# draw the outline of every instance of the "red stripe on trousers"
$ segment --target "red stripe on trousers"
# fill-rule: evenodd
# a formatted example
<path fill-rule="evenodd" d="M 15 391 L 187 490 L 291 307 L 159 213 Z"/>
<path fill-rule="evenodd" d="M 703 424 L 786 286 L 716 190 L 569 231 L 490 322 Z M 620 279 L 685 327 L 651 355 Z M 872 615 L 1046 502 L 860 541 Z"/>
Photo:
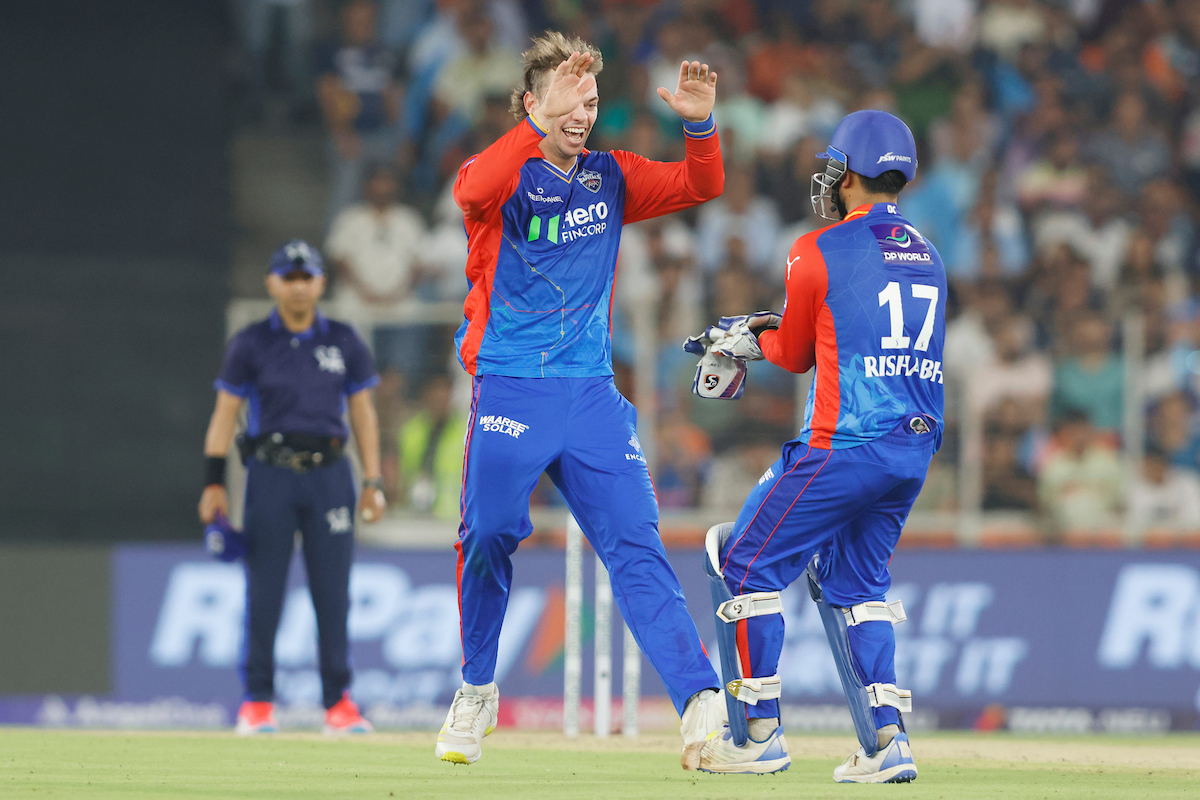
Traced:
<path fill-rule="evenodd" d="M 721 567 L 723 573 L 727 567 L 733 551 L 742 540 L 753 525 L 754 522 L 770 497 L 778 486 L 782 479 L 796 470 L 802 465 L 798 462 L 802 462 L 811 452 L 811 445 L 806 453 L 797 460 L 798 463 L 780 477 L 768 492 L 767 496 L 763 499 L 751 520 L 747 525 L 742 534 L 729 550 Z"/>
<path fill-rule="evenodd" d="M 740 594 L 750 573 L 750 568 L 754 562 L 761 553 L 780 526 L 787 515 L 797 502 L 828 461 L 833 451 L 829 449 L 825 460 L 797 495 L 796 497 L 781 516 L 780 519 L 770 533 L 759 550 L 747 565 L 746 570 L 738 590 Z"/>
<path fill-rule="evenodd" d="M 473 395 L 464 447 L 464 455 L 460 491 L 460 520 L 464 534 L 466 533 L 465 516 L 465 501 L 467 470 L 470 445 L 478 411 L 479 391 L 479 384 L 476 378 L 472 378 L 473 386 Z M 458 597 L 458 606 L 460 614 L 460 648 L 462 652 L 462 666 L 465 666 L 465 637 L 462 619 L 462 576 L 464 564 L 464 557 L 462 547 L 462 534 L 455 544 L 457 554 L 456 580 Z"/>

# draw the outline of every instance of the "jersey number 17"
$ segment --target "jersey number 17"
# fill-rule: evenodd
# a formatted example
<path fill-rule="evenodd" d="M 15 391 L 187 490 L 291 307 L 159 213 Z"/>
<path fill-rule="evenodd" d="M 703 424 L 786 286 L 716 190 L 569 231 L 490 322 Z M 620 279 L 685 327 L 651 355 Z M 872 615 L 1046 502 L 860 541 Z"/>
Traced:
<path fill-rule="evenodd" d="M 904 335 L 904 320 L 902 296 L 899 281 L 890 281 L 878 295 L 880 307 L 889 305 L 890 335 L 881 337 L 880 344 L 881 349 L 909 349 L 911 338 Z M 923 323 L 913 348 L 917 351 L 927 351 L 932 337 L 939 294 L 939 287 L 933 285 L 911 284 L 912 298 L 929 301 Z"/>

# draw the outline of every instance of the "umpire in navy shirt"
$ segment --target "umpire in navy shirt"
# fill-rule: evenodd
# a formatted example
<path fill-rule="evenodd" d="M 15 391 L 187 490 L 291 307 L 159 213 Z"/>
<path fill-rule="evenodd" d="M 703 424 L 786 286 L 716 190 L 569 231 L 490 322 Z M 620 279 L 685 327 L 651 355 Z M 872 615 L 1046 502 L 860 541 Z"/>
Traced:
<path fill-rule="evenodd" d="M 273 713 L 274 644 L 281 613 L 296 530 L 302 534 L 303 552 L 319 633 L 319 655 L 327 732 L 364 732 L 370 729 L 346 691 L 351 679 L 347 645 L 348 586 L 352 560 L 356 494 L 351 465 L 343 455 L 348 433 L 342 416 L 347 412 L 364 471 L 363 490 L 357 504 L 366 522 L 380 518 L 385 503 L 381 489 L 378 423 L 370 390 L 379 382 L 367 346 L 350 326 L 325 318 L 315 307 L 326 286 L 321 257 L 306 243 L 296 239 L 273 254 L 265 285 L 277 304 L 269 318 L 244 328 L 229 341 L 216 386 L 218 396 L 205 441 L 206 481 L 198 511 L 205 524 L 229 510 L 223 470 L 243 402 L 248 404 L 247 427 L 238 444 L 248 469 L 243 524 L 248 537 L 246 635 L 241 672 L 246 693 L 238 717 L 238 733 L 250 734 L 278 730 Z"/>

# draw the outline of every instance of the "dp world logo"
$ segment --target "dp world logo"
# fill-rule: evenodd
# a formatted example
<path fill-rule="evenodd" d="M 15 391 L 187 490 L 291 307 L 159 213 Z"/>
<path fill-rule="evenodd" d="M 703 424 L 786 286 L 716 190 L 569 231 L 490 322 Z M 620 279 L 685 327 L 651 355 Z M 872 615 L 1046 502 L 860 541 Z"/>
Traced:
<path fill-rule="evenodd" d="M 897 226 L 892 229 L 890 234 L 884 237 L 889 241 L 898 246 L 904 248 L 908 248 L 911 244 L 911 240 L 906 230 L 902 226 Z"/>

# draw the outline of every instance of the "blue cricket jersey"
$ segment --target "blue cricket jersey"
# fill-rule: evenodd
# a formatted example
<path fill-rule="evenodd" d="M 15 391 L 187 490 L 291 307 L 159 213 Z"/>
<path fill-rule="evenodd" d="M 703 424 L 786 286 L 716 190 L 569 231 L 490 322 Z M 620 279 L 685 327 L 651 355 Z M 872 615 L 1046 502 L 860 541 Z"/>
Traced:
<path fill-rule="evenodd" d="M 789 252 L 786 277 L 787 297 L 780 329 L 763 332 L 759 338 L 765 358 L 795 373 L 817 367 L 807 400 L 801 442 L 825 449 L 851 448 L 879 439 L 913 414 L 929 415 L 939 439 L 943 426 L 944 386 L 942 366 L 947 288 L 945 268 L 935 248 L 899 212 L 894 203 L 859 206 L 842 221 L 799 238 Z"/>
<path fill-rule="evenodd" d="M 724 173 L 715 126 L 711 118 L 701 123 L 685 123 L 686 157 L 683 162 L 654 162 L 629 152 L 583 152 L 566 173 L 544 158 L 538 147 L 544 134 L 530 119 L 521 123 L 461 167 L 454 191 L 456 202 L 463 208 L 469 249 L 466 273 L 470 286 L 456 343 L 463 366 L 471 375 L 494 374 L 515 377 L 595 377 L 611 375 L 610 312 L 618 249 L 623 224 L 686 209 L 721 194 Z"/>

